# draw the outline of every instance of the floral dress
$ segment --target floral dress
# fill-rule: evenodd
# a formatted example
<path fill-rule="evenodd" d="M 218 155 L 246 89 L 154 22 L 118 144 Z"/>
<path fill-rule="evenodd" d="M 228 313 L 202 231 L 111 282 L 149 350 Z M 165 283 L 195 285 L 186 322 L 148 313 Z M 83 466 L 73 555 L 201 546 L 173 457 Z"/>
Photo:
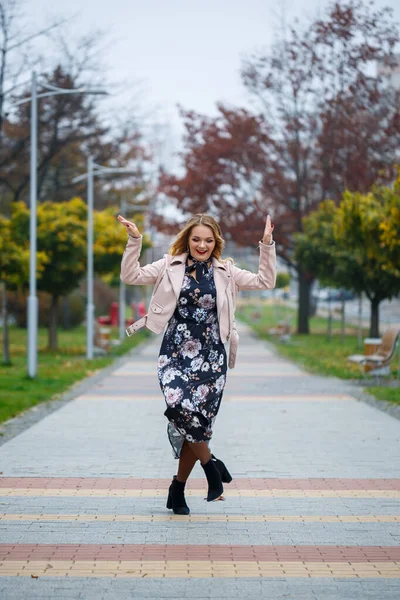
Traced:
<path fill-rule="evenodd" d="M 167 407 L 165 414 L 169 421 L 167 428 L 168 435 L 175 457 L 179 458 L 181 449 L 184 441 L 195 442 L 207 442 L 211 439 L 213 425 L 219 409 L 225 384 L 227 368 L 227 360 L 224 346 L 220 338 L 216 304 L 216 291 L 212 263 L 209 268 L 204 265 L 204 273 L 196 279 L 186 270 L 177 307 L 169 323 L 162 342 L 158 363 L 158 376 L 160 385 L 164 395 Z"/>

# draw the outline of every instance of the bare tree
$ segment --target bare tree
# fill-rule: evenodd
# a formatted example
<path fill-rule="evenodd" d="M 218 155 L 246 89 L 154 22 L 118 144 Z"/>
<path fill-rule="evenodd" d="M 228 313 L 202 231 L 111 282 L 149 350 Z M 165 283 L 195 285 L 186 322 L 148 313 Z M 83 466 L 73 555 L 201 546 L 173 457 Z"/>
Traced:
<path fill-rule="evenodd" d="M 31 31 L 24 21 L 24 16 L 22 12 L 22 2 L 18 0 L 0 0 L 0 142 L 3 131 L 3 123 L 8 101 L 22 83 L 27 80 L 27 74 L 39 61 L 40 55 L 33 51 L 35 42 L 51 33 L 54 29 L 58 28 L 64 23 L 65 19 L 57 20 L 37 30 Z"/>

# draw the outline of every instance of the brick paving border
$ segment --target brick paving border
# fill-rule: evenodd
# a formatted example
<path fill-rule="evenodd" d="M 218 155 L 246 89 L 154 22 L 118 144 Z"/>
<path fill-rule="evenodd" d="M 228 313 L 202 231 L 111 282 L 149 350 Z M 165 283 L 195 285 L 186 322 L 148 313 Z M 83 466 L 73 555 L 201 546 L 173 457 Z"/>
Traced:
<path fill-rule="evenodd" d="M 227 485 L 227 489 L 236 490 L 297 490 L 305 491 L 310 490 L 360 490 L 369 491 L 378 490 L 382 491 L 387 490 L 400 491 L 400 479 L 325 478 L 309 478 L 305 479 L 287 478 L 235 478 L 231 483 Z M 167 490 L 171 483 L 171 479 L 142 478 L 76 477 L 49 478 L 33 477 L 0 477 L 0 488 L 31 489 L 50 489 L 125 490 Z M 188 489 L 203 490 L 205 486 L 204 479 L 191 478 L 188 482 Z"/>
<path fill-rule="evenodd" d="M 105 560 L 113 561 L 126 560 L 171 560 L 192 561 L 196 560 L 261 561 L 279 561 L 343 562 L 369 562 L 400 561 L 400 547 L 394 546 L 292 546 L 222 545 L 194 545 L 115 544 L 0 544 L 0 561 L 29 560 Z"/>

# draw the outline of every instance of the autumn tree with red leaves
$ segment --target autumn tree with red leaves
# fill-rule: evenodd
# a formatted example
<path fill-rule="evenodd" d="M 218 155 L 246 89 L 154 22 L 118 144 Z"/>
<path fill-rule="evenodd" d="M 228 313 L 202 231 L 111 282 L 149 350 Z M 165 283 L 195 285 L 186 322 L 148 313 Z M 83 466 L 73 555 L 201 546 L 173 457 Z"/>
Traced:
<path fill-rule="evenodd" d="M 262 181 L 261 175 L 265 168 L 265 153 L 264 149 L 269 142 L 268 128 L 263 118 L 251 114 L 245 110 L 231 110 L 219 104 L 219 116 L 215 119 L 198 115 L 193 112 L 181 112 L 185 122 L 186 135 L 185 139 L 186 151 L 184 155 L 185 175 L 182 177 L 161 173 L 160 190 L 181 209 L 185 216 L 201 212 L 209 212 L 223 218 L 224 231 L 230 233 L 233 239 L 247 245 L 254 245 L 254 233 L 247 228 L 247 218 L 253 219 L 258 206 L 257 198 Z M 259 206 L 260 214 L 259 231 L 262 236 L 267 207 Z M 165 228 L 165 222 L 162 217 L 155 216 L 152 221 L 157 227 Z"/>
<path fill-rule="evenodd" d="M 375 9 L 374 5 L 358 0 L 330 4 L 324 17 L 315 20 L 303 30 L 293 28 L 286 39 L 274 45 L 269 52 L 250 57 L 244 63 L 242 73 L 244 84 L 258 105 L 258 113 L 218 106 L 219 114 L 214 119 L 183 111 L 186 132 L 183 156 L 184 175 L 180 177 L 163 173 L 160 182 L 160 191 L 187 216 L 197 212 L 210 212 L 220 219 L 224 230 L 239 244 L 253 244 L 268 211 L 276 224 L 274 234 L 280 256 L 297 272 L 299 287 L 298 332 L 308 333 L 309 299 L 314 273 L 303 269 L 295 260 L 293 234 L 302 231 L 302 218 L 328 197 L 338 201 L 344 189 L 366 192 L 374 182 L 388 182 L 394 177 L 395 150 L 400 142 L 400 100 L 398 92 L 389 89 L 385 81 L 373 72 L 372 66 L 377 63 L 390 67 L 394 65 L 394 49 L 399 39 L 399 32 L 390 9 Z"/>

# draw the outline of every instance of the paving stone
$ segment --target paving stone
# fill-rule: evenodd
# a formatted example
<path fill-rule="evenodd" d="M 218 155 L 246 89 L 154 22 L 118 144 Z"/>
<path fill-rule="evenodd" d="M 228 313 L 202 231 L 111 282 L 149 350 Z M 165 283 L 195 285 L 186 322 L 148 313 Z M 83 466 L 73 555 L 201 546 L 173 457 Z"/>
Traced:
<path fill-rule="evenodd" d="M 272 478 L 276 481 L 315 478 L 369 479 L 366 489 L 373 493 L 375 480 L 400 479 L 400 421 L 357 399 L 354 384 L 336 379 L 308 375 L 288 361 L 277 357 L 268 345 L 253 338 L 242 328 L 238 367 L 230 375 L 215 430 L 212 446 L 214 453 L 225 461 L 235 478 Z M 170 478 L 178 468 L 167 443 L 163 401 L 155 375 L 155 364 L 160 338 L 154 338 L 129 356 L 79 388 L 77 398 L 59 403 L 60 409 L 44 412 L 43 419 L 27 419 L 28 427 L 0 447 L 0 467 L 3 477 Z M 13 544 L 100 545 L 105 548 L 121 544 L 191 546 L 251 547 L 262 546 L 349 548 L 378 547 L 398 548 L 400 544 L 400 522 L 278 522 L 274 521 L 240 522 L 127 521 L 41 520 L 32 518 L 24 521 L 0 520 L 0 544 Z M 62 600 L 114 598 L 216 599 L 269 598 L 276 600 L 397 600 L 400 596 L 400 578 L 299 577 L 200 577 L 188 578 L 69 577 L 0 577 L 0 600 L 56 598 Z M 353 497 L 324 495 L 315 497 L 301 487 L 304 496 L 227 496 L 226 501 L 208 504 L 201 496 L 187 496 L 193 515 L 290 516 L 400 516 L 399 498 L 379 496 L 363 497 L 361 493 Z M 90 496 L 42 495 L 0 495 L 0 514 L 54 515 L 139 515 L 161 517 L 170 514 L 165 508 L 166 490 L 158 497 Z M 192 477 L 203 478 L 202 468 L 196 466 Z"/>
<path fill-rule="evenodd" d="M 393 580 L 369 580 L 366 584 L 362 581 L 314 579 L 310 581 L 295 579 L 288 582 L 281 579 L 262 580 L 255 582 L 249 579 L 243 579 L 230 583 L 216 579 L 209 581 L 201 579 L 183 580 L 176 579 L 172 582 L 167 580 L 138 581 L 121 579 L 108 581 L 84 578 L 77 578 L 72 588 L 70 582 L 58 578 L 31 580 L 20 578 L 16 587 L 13 578 L 3 578 L 0 585 L 1 600 L 19 600 L 23 598 L 35 599 L 50 598 L 82 598 L 86 600 L 98 600 L 102 598 L 109 600 L 115 598 L 119 600 L 144 598 L 153 600 L 166 598 L 173 600 L 192 597 L 198 600 L 251 598 L 258 599 L 270 598 L 274 600 L 310 599 L 345 600 L 398 600 L 399 589 L 398 584 L 393 585 Z"/>

